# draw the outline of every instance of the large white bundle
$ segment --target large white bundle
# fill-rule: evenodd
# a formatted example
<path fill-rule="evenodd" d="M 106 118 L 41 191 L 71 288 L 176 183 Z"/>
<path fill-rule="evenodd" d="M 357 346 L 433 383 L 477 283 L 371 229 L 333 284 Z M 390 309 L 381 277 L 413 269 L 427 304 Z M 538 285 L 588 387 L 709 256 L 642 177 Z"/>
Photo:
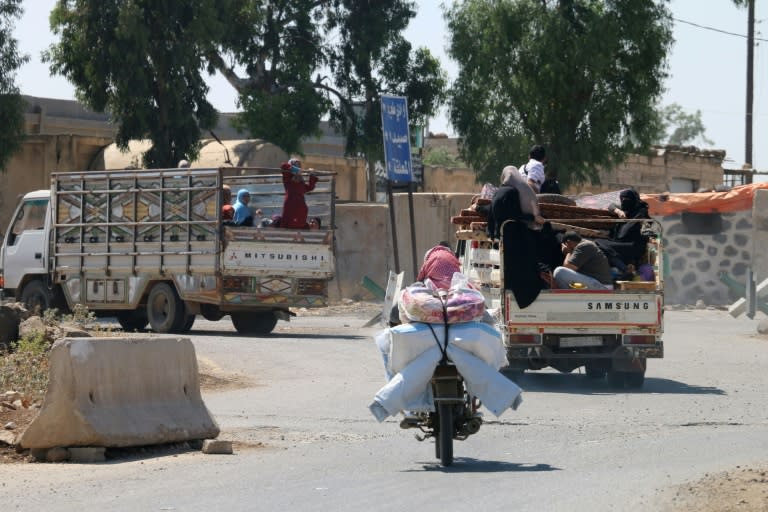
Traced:
<path fill-rule="evenodd" d="M 413 412 L 427 412 L 434 411 L 434 403 L 430 382 L 434 371 L 442 355 L 440 350 L 436 345 L 432 345 L 391 378 L 387 384 L 378 391 L 369 407 L 370 411 L 380 422 L 405 410 Z M 469 394 L 478 397 L 487 409 L 498 417 L 508 408 L 517 409 L 522 401 L 522 390 L 513 382 L 505 377 L 487 363 L 474 355 L 456 346 L 448 345 L 447 354 L 465 380 Z"/>
<path fill-rule="evenodd" d="M 388 355 L 388 370 L 393 374 L 400 372 L 403 368 L 425 351 L 440 344 L 444 344 L 445 325 L 436 324 L 410 323 L 387 329 L 377 340 L 383 353 Z M 486 323 L 475 321 L 448 325 L 449 344 L 457 347 L 474 355 L 496 370 L 507 365 L 506 353 L 500 332 L 492 326 Z"/>

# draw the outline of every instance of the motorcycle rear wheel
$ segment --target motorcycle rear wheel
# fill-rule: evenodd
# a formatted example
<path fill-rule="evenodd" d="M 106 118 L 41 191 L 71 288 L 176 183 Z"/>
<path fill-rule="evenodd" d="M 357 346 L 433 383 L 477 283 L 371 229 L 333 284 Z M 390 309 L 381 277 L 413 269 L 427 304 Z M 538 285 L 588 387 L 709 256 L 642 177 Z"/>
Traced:
<path fill-rule="evenodd" d="M 454 431 L 453 416 L 453 409 L 452 405 L 442 403 L 438 405 L 439 425 L 439 429 L 438 436 L 436 440 L 438 444 L 438 456 L 443 466 L 451 466 L 453 462 L 453 435 Z"/>

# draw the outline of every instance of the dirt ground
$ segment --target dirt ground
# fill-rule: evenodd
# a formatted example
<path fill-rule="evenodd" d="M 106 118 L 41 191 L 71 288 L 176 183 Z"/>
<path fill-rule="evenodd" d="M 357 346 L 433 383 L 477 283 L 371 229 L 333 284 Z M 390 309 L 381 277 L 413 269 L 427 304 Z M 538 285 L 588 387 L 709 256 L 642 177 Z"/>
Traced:
<path fill-rule="evenodd" d="M 672 487 L 663 492 L 662 497 L 668 512 L 768 512 L 768 464 L 761 467 L 737 467 L 725 472 L 706 475 L 699 480 Z M 201 388 L 205 391 L 222 391 L 255 385 L 247 376 L 224 372 L 211 361 L 200 358 L 199 363 Z M 303 309 L 295 311 L 298 316 L 330 315 L 353 316 L 359 318 L 370 319 L 380 311 L 380 304 L 367 302 L 346 302 L 319 309 L 309 310 Z M 0 405 L 0 429 L 10 422 L 16 424 L 14 429 L 4 431 L 20 435 L 38 413 L 36 408 L 18 408 L 14 410 Z M 23 463 L 35 461 L 26 453 L 17 453 L 16 448 L 0 441 L 0 463 Z"/>

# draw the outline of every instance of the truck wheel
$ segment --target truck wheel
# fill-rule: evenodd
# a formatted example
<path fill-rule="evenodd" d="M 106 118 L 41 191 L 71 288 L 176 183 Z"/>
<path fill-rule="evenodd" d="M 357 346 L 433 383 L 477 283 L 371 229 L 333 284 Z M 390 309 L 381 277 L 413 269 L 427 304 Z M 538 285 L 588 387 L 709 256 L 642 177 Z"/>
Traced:
<path fill-rule="evenodd" d="M 585 364 L 585 373 L 587 378 L 596 380 L 605 378 L 607 371 L 606 367 L 590 364 Z"/>
<path fill-rule="evenodd" d="M 146 309 L 142 308 L 130 311 L 119 311 L 117 314 L 117 319 L 124 331 L 127 332 L 142 331 L 148 325 L 148 318 Z"/>
<path fill-rule="evenodd" d="M 157 333 L 170 333 L 175 331 L 174 327 L 181 328 L 181 322 L 187 319 L 183 316 L 186 312 L 185 306 L 173 287 L 167 283 L 159 283 L 154 286 L 150 292 L 147 303 L 147 313 L 149 322 L 153 331 Z"/>
<path fill-rule="evenodd" d="M 625 385 L 625 378 L 626 372 L 624 372 L 613 370 L 609 370 L 607 373 L 607 380 L 610 387 L 617 389 L 623 389 Z"/>
<path fill-rule="evenodd" d="M 500 371 L 505 377 L 513 382 L 518 383 L 523 376 L 525 371 L 524 369 L 507 367 L 503 367 Z"/>
<path fill-rule="evenodd" d="M 200 305 L 200 310 L 201 314 L 206 320 L 213 321 L 217 321 L 223 318 L 224 314 L 217 306 L 205 303 Z"/>
<path fill-rule="evenodd" d="M 179 330 L 177 331 L 180 333 L 188 333 L 191 329 L 193 325 L 196 318 L 196 315 L 192 314 L 188 314 L 190 315 L 187 315 L 183 324 Z"/>
<path fill-rule="evenodd" d="M 625 382 L 627 387 L 631 389 L 639 389 L 643 387 L 644 381 L 645 371 L 641 372 L 627 372 L 625 376 Z"/>
<path fill-rule="evenodd" d="M 242 334 L 248 334 L 265 335 L 271 333 L 277 322 L 277 318 L 272 310 L 265 312 L 243 312 L 231 313 L 232 322 L 237 331 Z"/>
<path fill-rule="evenodd" d="M 23 289 L 21 295 L 21 302 L 25 304 L 28 310 L 34 313 L 41 314 L 46 310 L 51 308 L 54 301 L 54 297 L 52 292 L 42 281 L 35 279 L 26 284 Z"/>

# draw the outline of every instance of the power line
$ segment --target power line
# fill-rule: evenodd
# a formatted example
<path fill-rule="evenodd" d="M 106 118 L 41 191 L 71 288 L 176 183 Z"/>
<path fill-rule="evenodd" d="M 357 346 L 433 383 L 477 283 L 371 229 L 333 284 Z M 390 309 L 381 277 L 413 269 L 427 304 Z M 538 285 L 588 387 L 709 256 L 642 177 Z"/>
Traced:
<path fill-rule="evenodd" d="M 692 22 L 684 20 L 678 18 L 674 18 L 673 17 L 674 21 L 690 25 L 699 28 L 716 32 L 728 35 L 739 37 L 746 39 L 748 37 L 742 34 L 731 32 L 719 29 L 712 27 L 702 25 Z M 754 40 L 759 41 L 768 41 L 768 39 L 754 37 Z"/>

